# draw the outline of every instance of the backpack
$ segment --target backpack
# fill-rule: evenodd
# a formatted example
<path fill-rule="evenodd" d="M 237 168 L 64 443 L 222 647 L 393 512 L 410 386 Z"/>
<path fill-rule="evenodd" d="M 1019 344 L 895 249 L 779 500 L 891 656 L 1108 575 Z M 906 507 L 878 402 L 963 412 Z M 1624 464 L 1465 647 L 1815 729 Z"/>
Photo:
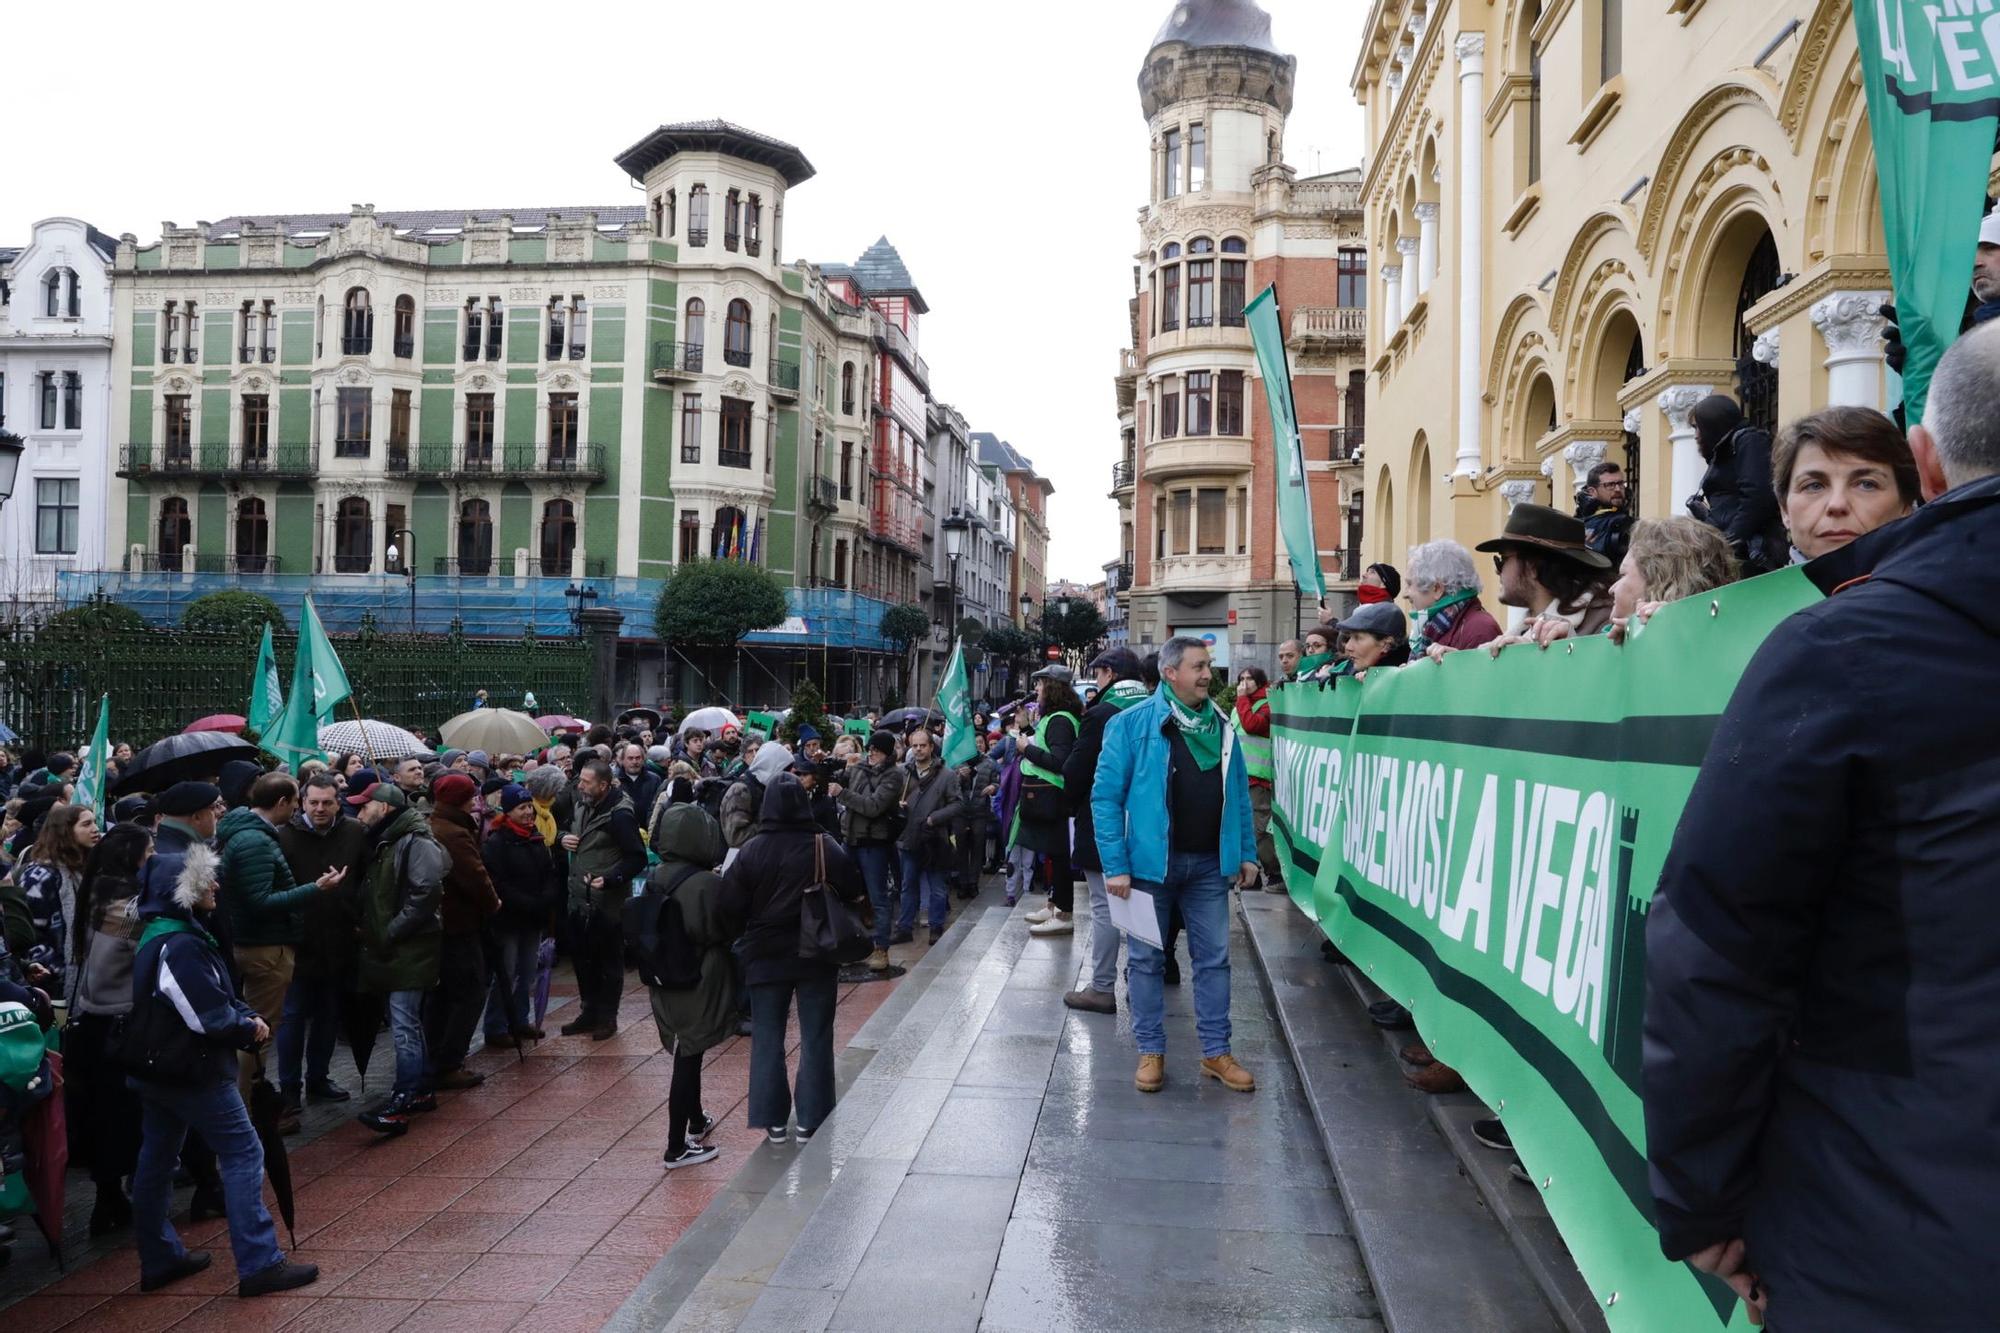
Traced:
<path fill-rule="evenodd" d="M 727 779 L 717 778 L 703 778 L 696 785 L 697 801 L 708 814 L 719 822 L 721 817 L 721 808 L 727 792 L 733 783 Z"/>
<path fill-rule="evenodd" d="M 625 924 L 626 937 L 633 941 L 639 977 L 646 986 L 672 991 L 689 990 L 701 983 L 703 952 L 693 941 L 686 928 L 675 891 L 701 867 L 683 865 L 662 887 L 649 880 L 645 892 L 628 900 Z"/>

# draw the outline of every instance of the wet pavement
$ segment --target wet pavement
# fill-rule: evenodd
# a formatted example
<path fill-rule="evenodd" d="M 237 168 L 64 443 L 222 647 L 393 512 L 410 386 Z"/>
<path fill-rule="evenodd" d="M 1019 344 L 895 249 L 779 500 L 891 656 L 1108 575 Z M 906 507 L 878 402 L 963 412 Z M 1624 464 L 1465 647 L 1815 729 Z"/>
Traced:
<path fill-rule="evenodd" d="M 614 1329 L 952 1330 L 1310 1328 L 1355 1333 L 1384 1327 L 1323 1150 L 1237 921 L 1232 913 L 1234 1051 L 1259 1079 L 1255 1094 L 1237 1094 L 1199 1077 L 1190 985 L 1167 990 L 1168 1085 L 1150 1097 L 1132 1087 L 1136 1058 L 1121 986 L 1118 1016 L 1070 1012 L 1060 999 L 1088 966 L 1088 918 L 1072 936 L 1030 937 L 1022 907 L 975 915 L 948 960 L 918 968 L 846 1049 L 842 1101 L 820 1136 L 807 1147 L 766 1148 L 620 1311 Z"/>

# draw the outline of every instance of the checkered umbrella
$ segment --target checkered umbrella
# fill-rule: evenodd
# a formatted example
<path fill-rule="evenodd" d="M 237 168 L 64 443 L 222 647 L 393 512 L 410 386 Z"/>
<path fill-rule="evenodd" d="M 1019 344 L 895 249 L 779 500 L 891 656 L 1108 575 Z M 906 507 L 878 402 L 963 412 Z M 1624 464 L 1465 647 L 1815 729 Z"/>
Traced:
<path fill-rule="evenodd" d="M 430 755 L 430 749 L 412 733 L 395 725 L 375 720 L 349 720 L 325 725 L 320 728 L 318 737 L 320 748 L 330 754 L 349 752 L 371 755 L 376 759 L 395 760 Z"/>

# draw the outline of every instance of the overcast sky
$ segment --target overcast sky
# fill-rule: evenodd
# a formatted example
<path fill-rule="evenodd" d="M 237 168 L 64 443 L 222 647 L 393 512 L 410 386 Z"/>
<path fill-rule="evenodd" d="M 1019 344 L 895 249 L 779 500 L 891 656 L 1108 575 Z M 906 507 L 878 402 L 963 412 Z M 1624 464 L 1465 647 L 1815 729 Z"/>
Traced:
<path fill-rule="evenodd" d="M 181 225 L 233 215 L 343 210 L 355 201 L 390 209 L 633 204 L 640 198 L 611 158 L 658 123 L 720 117 L 797 144 L 819 171 L 788 198 L 784 259 L 850 261 L 883 233 L 897 245 L 932 309 L 919 334 L 938 397 L 959 407 L 973 427 L 1010 438 L 1054 483 L 1050 575 L 1091 581 L 1117 552 L 1116 508 L 1105 495 L 1119 448 L 1112 378 L 1124 339 L 1139 207 L 1146 201 L 1148 146 L 1135 80 L 1150 40 L 1171 12 L 1170 0 L 730 0 L 709 4 L 421 7 L 268 8 L 170 25 L 156 6 L 102 5 L 82 28 L 67 6 L 23 3 L 9 17 L 11 105 L 40 124 L 15 138 L 16 168 L 0 198 L 0 244 L 23 244 L 34 219 L 69 214 L 152 243 L 164 218 Z M 1366 6 L 1361 0 L 1264 0 L 1278 43 L 1300 60 L 1285 157 L 1303 176 L 1359 162 L 1364 121 L 1347 88 Z"/>

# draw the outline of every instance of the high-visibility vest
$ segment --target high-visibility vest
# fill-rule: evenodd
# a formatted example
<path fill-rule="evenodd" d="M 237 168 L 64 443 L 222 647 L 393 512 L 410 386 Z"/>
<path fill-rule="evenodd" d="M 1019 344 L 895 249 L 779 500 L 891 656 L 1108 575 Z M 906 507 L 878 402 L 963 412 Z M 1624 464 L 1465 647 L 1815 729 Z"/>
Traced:
<path fill-rule="evenodd" d="M 1230 720 L 1238 735 L 1245 759 L 1249 779 L 1273 783 L 1275 776 L 1274 754 L 1272 740 L 1268 734 L 1260 736 L 1251 733 L 1244 726 L 1240 715 L 1233 707 L 1230 711 Z M 1269 714 L 1268 698 L 1261 698 L 1253 704 L 1253 711 Z"/>
<path fill-rule="evenodd" d="M 1050 723 L 1058 718 L 1068 718 L 1074 731 L 1080 732 L 1080 720 L 1073 714 L 1066 712 L 1058 712 L 1042 717 L 1037 726 L 1033 743 L 1035 747 L 1044 751 L 1048 750 L 1046 735 Z M 1024 756 L 1022 763 L 1022 772 L 1058 788 L 1063 788 L 1063 775 L 1059 772 L 1051 772 Z"/>

